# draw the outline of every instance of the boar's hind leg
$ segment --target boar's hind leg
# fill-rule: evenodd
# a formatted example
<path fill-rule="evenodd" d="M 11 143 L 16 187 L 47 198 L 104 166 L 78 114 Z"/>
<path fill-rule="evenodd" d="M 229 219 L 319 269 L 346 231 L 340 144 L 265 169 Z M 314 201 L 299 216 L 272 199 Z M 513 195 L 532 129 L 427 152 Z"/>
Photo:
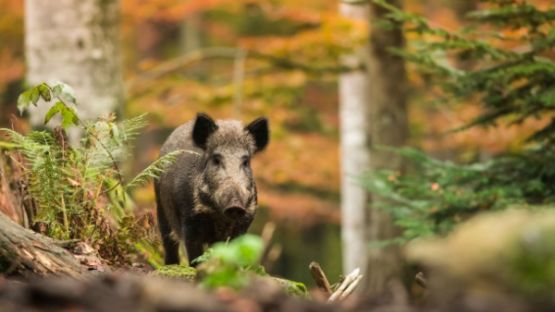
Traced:
<path fill-rule="evenodd" d="M 164 262 L 166 265 L 175 264 L 179 264 L 179 256 L 178 252 L 179 248 L 179 242 L 174 239 L 171 234 L 171 228 L 166 217 L 163 212 L 163 209 L 159 203 L 157 203 L 157 212 L 159 229 L 161 234 L 165 255 Z"/>

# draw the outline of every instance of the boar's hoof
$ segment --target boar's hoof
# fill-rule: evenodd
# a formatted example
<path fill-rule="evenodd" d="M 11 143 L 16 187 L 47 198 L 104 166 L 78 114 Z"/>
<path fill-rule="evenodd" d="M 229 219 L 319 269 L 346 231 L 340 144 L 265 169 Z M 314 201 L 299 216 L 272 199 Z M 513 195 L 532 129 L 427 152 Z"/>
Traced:
<path fill-rule="evenodd" d="M 242 217 L 246 214 L 246 210 L 244 208 L 237 206 L 233 206 L 229 207 L 224 210 L 224 214 L 227 218 L 232 219 L 237 219 Z"/>

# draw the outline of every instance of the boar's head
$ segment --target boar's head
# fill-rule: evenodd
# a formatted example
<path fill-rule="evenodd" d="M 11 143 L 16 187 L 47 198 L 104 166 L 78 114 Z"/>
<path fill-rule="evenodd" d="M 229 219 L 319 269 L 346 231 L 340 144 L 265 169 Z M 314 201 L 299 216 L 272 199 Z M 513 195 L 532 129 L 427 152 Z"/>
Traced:
<path fill-rule="evenodd" d="M 211 208 L 233 220 L 242 218 L 247 215 L 253 215 L 256 208 L 256 189 L 250 164 L 252 156 L 266 147 L 269 141 L 269 133 L 268 122 L 266 118 L 259 118 L 253 121 L 244 128 L 239 121 L 231 120 L 223 120 L 216 122 L 207 115 L 202 113 L 197 115 L 192 133 L 194 144 L 204 151 L 200 164 L 200 173 L 198 189 L 199 199 L 203 205 Z"/>

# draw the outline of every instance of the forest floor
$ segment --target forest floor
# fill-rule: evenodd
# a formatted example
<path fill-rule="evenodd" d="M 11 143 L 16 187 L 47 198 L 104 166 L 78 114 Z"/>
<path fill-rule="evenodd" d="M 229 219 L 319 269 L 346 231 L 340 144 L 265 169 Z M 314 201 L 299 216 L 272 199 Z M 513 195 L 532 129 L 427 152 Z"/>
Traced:
<path fill-rule="evenodd" d="M 62 278 L 47 278 L 24 281 L 0 279 L 0 305 L 2 311 L 143 311 L 315 311 L 369 311 L 380 306 L 395 311 L 413 311 L 406 306 L 365 302 L 353 298 L 340 304 L 328 304 L 323 297 L 311 300 L 289 295 L 273 284 L 258 280 L 254 281 L 244 289 L 238 292 L 225 288 L 209 292 L 198 287 L 191 283 L 173 279 L 125 273 L 103 274 L 84 279 Z"/>

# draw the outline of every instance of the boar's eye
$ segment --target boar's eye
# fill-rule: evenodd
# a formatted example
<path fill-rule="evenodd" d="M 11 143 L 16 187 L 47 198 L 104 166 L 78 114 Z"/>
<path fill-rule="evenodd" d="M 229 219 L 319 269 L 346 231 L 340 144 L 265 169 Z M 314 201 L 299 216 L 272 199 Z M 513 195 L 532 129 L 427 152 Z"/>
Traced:
<path fill-rule="evenodd" d="M 250 165 L 250 158 L 246 157 L 243 157 L 242 160 L 242 166 L 245 167 L 249 167 Z"/>
<path fill-rule="evenodd" d="M 222 156 L 218 154 L 213 154 L 211 158 L 211 160 L 212 164 L 216 166 L 220 166 L 222 162 Z"/>

